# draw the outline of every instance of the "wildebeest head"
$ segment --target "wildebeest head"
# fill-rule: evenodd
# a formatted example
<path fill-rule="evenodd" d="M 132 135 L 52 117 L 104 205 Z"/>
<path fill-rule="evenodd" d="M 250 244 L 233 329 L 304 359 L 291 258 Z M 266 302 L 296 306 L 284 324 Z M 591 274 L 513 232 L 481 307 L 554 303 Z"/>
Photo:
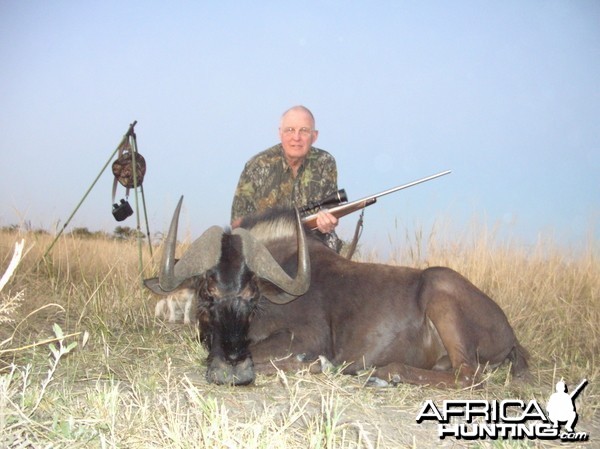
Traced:
<path fill-rule="evenodd" d="M 183 196 L 179 202 L 173 216 L 162 257 L 159 277 L 145 280 L 145 285 L 156 293 L 164 295 L 175 290 L 185 281 L 197 276 L 198 309 L 197 313 L 203 344 L 209 349 L 207 378 L 211 383 L 242 385 L 250 383 L 254 380 L 254 371 L 247 339 L 249 323 L 259 298 L 263 296 L 275 303 L 284 304 L 304 294 L 310 286 L 310 263 L 305 235 L 298 213 L 296 219 L 296 231 L 298 242 L 298 268 L 296 276 L 292 278 L 282 269 L 265 246 L 246 230 L 239 228 L 230 232 L 216 226 L 210 228 L 194 241 L 176 264 L 175 256 L 178 222 Z"/>

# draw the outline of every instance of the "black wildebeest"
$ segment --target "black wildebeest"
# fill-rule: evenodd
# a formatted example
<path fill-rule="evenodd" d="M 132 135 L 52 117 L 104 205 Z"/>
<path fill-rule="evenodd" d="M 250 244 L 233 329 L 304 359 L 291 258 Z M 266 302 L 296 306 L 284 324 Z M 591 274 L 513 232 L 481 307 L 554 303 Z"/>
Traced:
<path fill-rule="evenodd" d="M 203 233 L 175 264 L 177 225 L 182 199 L 175 211 L 165 246 L 159 278 L 148 279 L 145 284 L 158 294 L 168 294 L 190 279 L 194 280 L 198 297 L 197 315 L 202 342 L 209 351 L 207 377 L 209 383 L 242 385 L 252 383 L 256 372 L 271 373 L 277 369 L 319 368 L 314 361 L 323 356 L 336 365 L 343 365 L 345 373 L 352 374 L 370 368 L 374 377 L 412 383 L 450 386 L 472 384 L 481 365 L 496 366 L 507 360 L 512 361 L 511 373 L 517 376 L 528 374 L 526 352 L 519 343 L 504 313 L 496 303 L 457 272 L 443 267 L 421 269 L 356 262 L 345 259 L 310 236 L 306 236 L 297 213 L 273 215 L 269 218 L 245 220 L 242 227 L 229 232 L 215 226 Z"/>

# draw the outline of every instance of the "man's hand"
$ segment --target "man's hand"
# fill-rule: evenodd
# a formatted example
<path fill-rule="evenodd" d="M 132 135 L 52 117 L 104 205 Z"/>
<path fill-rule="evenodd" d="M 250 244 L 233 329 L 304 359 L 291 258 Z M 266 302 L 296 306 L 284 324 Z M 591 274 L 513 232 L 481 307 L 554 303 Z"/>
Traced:
<path fill-rule="evenodd" d="M 326 234 L 333 232 L 338 224 L 338 219 L 326 210 L 322 210 L 317 213 L 316 223 L 317 229 L 321 232 Z"/>

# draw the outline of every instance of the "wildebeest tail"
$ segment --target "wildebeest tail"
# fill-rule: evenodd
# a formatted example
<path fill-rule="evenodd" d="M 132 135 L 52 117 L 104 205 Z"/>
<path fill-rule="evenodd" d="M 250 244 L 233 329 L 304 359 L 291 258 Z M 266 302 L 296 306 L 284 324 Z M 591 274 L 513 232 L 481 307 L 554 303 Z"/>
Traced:
<path fill-rule="evenodd" d="M 517 342 L 515 346 L 512 349 L 508 356 L 508 360 L 511 362 L 511 374 L 515 377 L 527 377 L 529 374 L 529 369 L 528 360 L 530 356 L 527 350 L 521 345 Z"/>

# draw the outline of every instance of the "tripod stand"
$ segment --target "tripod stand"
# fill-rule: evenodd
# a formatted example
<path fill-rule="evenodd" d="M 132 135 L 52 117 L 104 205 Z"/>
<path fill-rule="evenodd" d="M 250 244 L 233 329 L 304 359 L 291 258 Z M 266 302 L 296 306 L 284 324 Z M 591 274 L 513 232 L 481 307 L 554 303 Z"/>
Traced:
<path fill-rule="evenodd" d="M 134 121 L 129 127 L 118 146 L 112 154 L 75 208 L 58 233 L 44 254 L 42 259 L 46 258 L 58 240 L 101 176 L 121 148 L 128 146 L 131 150 L 131 163 L 133 174 L 133 186 L 135 202 L 136 218 L 136 236 L 138 241 L 139 263 L 140 279 L 143 275 L 142 241 L 143 235 L 141 231 L 140 220 L 138 192 L 138 187 L 141 194 L 146 227 L 146 235 L 148 240 L 150 256 L 152 257 L 152 247 L 145 200 L 144 192 L 142 183 L 137 180 L 141 178 L 137 172 L 136 156 L 138 155 L 136 136 L 134 128 L 138 121 Z"/>

